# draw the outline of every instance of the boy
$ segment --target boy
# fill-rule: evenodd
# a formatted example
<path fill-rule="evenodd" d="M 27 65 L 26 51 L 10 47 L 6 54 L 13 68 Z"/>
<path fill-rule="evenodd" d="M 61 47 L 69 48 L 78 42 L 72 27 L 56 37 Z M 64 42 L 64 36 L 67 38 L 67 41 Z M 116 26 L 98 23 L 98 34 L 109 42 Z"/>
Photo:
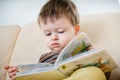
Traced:
<path fill-rule="evenodd" d="M 50 63 L 54 64 L 61 50 L 66 46 L 68 42 L 80 32 L 80 27 L 79 23 L 80 25 L 79 15 L 76 7 L 74 3 L 69 0 L 49 0 L 42 8 L 38 18 L 38 22 L 41 27 L 41 28 L 43 31 L 46 39 L 46 43 L 48 47 L 51 51 L 50 53 L 47 53 L 41 56 L 41 58 L 39 60 L 40 63 Z M 5 66 L 5 69 L 8 70 L 9 77 L 12 79 L 10 80 L 12 80 L 15 75 L 16 75 L 16 72 L 18 72 L 17 67 L 13 66 Z M 91 75 L 92 73 L 95 75 L 91 76 L 88 76 L 88 78 L 91 77 L 91 79 L 96 80 L 94 79 L 99 80 L 99 79 L 94 78 L 95 76 L 102 77 L 103 77 L 103 79 L 101 80 L 105 80 L 105 78 L 104 73 L 101 73 L 101 70 L 100 73 L 101 74 L 103 75 L 101 76 L 102 75 L 97 75 L 94 73 L 93 73 L 94 71 L 90 73 Z M 84 78 L 80 77 L 79 77 L 75 80 L 78 80 L 82 78 L 82 80 L 84 80 Z M 99 72 L 98 68 L 93 68 Z M 89 75 L 89 73 L 86 72 L 85 74 Z M 79 75 L 83 74 L 79 72 Z M 86 70 L 89 71 L 89 68 Z"/>

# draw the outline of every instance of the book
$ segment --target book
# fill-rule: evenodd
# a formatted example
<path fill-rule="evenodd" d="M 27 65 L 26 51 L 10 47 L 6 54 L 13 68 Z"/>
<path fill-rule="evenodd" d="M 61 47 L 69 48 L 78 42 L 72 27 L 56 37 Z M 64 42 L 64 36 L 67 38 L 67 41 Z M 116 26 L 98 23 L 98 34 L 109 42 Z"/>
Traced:
<path fill-rule="evenodd" d="M 70 41 L 60 53 L 60 54 L 57 59 L 55 63 L 55 64 L 44 63 L 34 64 L 22 65 L 18 65 L 19 71 L 14 78 L 17 80 L 49 80 L 60 80 L 65 78 L 69 76 L 75 71 L 78 69 L 89 66 L 96 66 L 100 68 L 105 72 L 108 72 L 118 67 L 117 65 L 109 54 L 104 48 L 102 49 L 88 49 L 92 44 L 92 43 L 86 33 L 82 32 L 81 32 Z"/>

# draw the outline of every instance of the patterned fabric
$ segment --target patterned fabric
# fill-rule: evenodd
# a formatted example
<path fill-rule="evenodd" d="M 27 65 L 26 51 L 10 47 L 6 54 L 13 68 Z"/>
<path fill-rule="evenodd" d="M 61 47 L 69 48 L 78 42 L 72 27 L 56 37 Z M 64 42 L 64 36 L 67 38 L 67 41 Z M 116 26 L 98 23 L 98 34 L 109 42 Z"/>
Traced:
<path fill-rule="evenodd" d="M 44 54 L 40 57 L 39 62 L 40 63 L 47 63 L 54 64 L 59 54 L 58 53 L 50 52 L 45 54 Z"/>

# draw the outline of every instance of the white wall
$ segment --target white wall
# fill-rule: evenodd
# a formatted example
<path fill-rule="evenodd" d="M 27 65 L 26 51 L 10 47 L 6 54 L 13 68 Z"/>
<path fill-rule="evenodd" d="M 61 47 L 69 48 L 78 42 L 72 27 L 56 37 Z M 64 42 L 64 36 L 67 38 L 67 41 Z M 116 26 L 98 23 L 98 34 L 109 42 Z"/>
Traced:
<path fill-rule="evenodd" d="M 0 25 L 6 25 L 17 24 L 24 25 L 30 22 L 37 20 L 37 17 L 40 9 L 42 5 L 46 3 L 47 0 L 0 0 Z M 99 13 L 114 12 L 120 12 L 120 5 L 118 0 L 72 0 L 78 7 L 79 10 L 81 15 L 88 14 Z"/>

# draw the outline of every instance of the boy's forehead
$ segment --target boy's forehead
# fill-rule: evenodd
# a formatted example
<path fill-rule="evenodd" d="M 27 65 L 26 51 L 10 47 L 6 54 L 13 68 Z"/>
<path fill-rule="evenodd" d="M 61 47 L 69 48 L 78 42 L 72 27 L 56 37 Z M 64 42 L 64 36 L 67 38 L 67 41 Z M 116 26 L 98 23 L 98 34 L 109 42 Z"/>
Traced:
<path fill-rule="evenodd" d="M 69 19 L 65 17 L 62 17 L 58 19 L 55 19 L 47 18 L 46 21 L 45 23 L 42 19 L 40 22 L 41 22 L 41 27 L 46 26 L 54 25 L 58 26 L 56 25 L 61 25 L 72 24 L 70 20 Z"/>
<path fill-rule="evenodd" d="M 61 18 L 57 20 L 56 19 L 53 23 L 51 20 L 48 20 L 46 24 L 45 23 L 41 23 L 41 28 L 44 30 L 48 30 L 53 29 L 57 30 L 58 29 L 64 29 L 68 28 L 73 27 L 73 26 L 70 21 L 66 18 Z"/>

